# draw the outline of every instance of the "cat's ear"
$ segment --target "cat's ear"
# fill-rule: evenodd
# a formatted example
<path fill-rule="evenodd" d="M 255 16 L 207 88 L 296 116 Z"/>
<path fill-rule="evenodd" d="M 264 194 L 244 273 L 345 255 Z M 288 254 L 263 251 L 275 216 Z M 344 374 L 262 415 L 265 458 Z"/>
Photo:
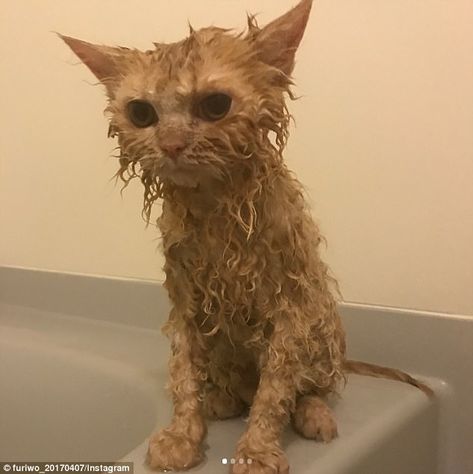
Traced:
<path fill-rule="evenodd" d="M 117 48 L 93 44 L 71 37 L 58 34 L 59 36 L 72 50 L 100 81 L 106 85 L 110 81 L 114 79 L 119 74 L 118 67 L 118 61 L 123 53 L 123 48 Z"/>
<path fill-rule="evenodd" d="M 298 5 L 288 12 L 267 25 L 263 28 L 255 38 L 257 47 L 259 52 L 259 56 L 262 61 L 283 71 L 285 74 L 290 75 L 295 65 L 295 55 L 304 33 L 309 17 L 312 5 L 312 0 L 302 0 Z"/>

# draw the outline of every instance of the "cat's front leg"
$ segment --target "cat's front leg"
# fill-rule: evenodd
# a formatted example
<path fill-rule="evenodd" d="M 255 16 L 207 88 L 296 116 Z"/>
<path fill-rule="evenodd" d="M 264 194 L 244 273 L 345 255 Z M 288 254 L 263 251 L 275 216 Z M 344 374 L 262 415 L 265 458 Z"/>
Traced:
<path fill-rule="evenodd" d="M 296 390 L 301 372 L 297 345 L 288 322 L 291 318 L 281 317 L 279 321 L 275 321 L 261 373 L 259 385 L 251 407 L 247 430 L 238 442 L 236 457 L 236 464 L 231 467 L 232 474 L 288 474 L 289 466 L 280 444 L 281 435 L 287 423 L 294 408 L 296 397 Z"/>
<path fill-rule="evenodd" d="M 207 428 L 202 409 L 202 393 L 205 376 L 205 362 L 203 350 L 198 331 L 190 322 L 182 322 L 172 335 L 172 353 L 169 366 L 170 372 L 170 378 L 169 387 L 172 393 L 174 409 L 173 419 L 169 426 L 151 437 L 149 444 L 148 457 L 149 465 L 153 468 L 161 470 L 187 470 L 203 460 L 202 443 L 206 435 Z"/>

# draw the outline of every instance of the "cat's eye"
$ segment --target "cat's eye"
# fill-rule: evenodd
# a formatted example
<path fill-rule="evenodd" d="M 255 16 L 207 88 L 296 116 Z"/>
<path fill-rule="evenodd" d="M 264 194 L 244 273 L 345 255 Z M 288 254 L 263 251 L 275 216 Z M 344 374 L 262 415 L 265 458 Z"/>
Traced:
<path fill-rule="evenodd" d="M 156 112 L 153 106 L 148 102 L 144 100 L 131 100 L 127 105 L 127 113 L 130 120 L 136 127 L 141 128 L 145 128 L 150 126 L 158 122 L 158 117 Z"/>
<path fill-rule="evenodd" d="M 222 93 L 215 93 L 205 97 L 198 103 L 197 110 L 197 114 L 203 119 L 209 121 L 217 121 L 223 119 L 227 115 L 230 110 L 232 103 L 232 98 L 226 94 Z"/>

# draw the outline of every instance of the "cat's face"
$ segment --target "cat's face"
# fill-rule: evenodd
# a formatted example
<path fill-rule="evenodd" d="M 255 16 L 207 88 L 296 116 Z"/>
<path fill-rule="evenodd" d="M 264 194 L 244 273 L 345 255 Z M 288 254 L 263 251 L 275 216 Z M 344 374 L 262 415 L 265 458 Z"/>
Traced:
<path fill-rule="evenodd" d="M 252 45 L 244 39 L 235 37 L 218 29 L 213 28 L 196 32 L 183 42 L 168 45 L 164 44 L 157 45 L 155 50 L 145 53 L 131 50 L 123 53 L 119 66 L 122 72 L 122 78 L 110 87 L 110 103 L 108 110 L 111 116 L 112 129 L 117 131 L 122 152 L 134 160 L 138 157 L 142 166 L 151 167 L 161 179 L 171 181 L 178 185 L 193 187 L 205 180 L 222 178 L 240 159 L 251 155 L 262 134 L 268 134 L 268 129 L 264 122 L 267 114 L 273 115 L 272 122 L 279 121 L 284 107 L 283 94 L 285 82 L 279 72 L 256 60 Z"/>
<path fill-rule="evenodd" d="M 193 187 L 215 180 L 223 180 L 229 177 L 242 160 L 252 160 L 264 148 L 271 148 L 270 133 L 276 133 L 276 142 L 282 142 L 287 122 L 284 99 L 290 83 L 289 76 L 293 68 L 295 51 L 302 37 L 312 1 L 304 0 L 296 8 L 261 30 L 250 20 L 247 35 L 235 35 L 225 30 L 213 27 L 191 32 L 190 36 L 181 42 L 170 44 L 156 44 L 154 50 L 144 52 L 129 49 L 97 46 L 67 37 L 62 37 L 74 51 L 106 86 L 109 99 L 107 111 L 110 115 L 111 133 L 118 135 L 123 163 L 138 164 L 141 170 L 163 181 L 186 187 Z"/>

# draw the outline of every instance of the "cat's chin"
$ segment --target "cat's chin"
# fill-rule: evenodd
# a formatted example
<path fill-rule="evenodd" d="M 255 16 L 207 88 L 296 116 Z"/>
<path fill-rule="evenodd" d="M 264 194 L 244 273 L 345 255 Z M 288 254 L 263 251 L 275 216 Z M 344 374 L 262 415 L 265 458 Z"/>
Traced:
<path fill-rule="evenodd" d="M 177 165 L 174 161 L 164 157 L 161 161 L 156 171 L 161 181 L 176 186 L 188 188 L 192 189 L 197 187 L 199 184 L 196 174 L 182 166 Z"/>
<path fill-rule="evenodd" d="M 171 174 L 164 173 L 159 175 L 159 177 L 162 182 L 167 183 L 176 187 L 185 188 L 190 190 L 194 190 L 198 189 L 202 190 L 211 189 L 215 191 L 220 188 L 223 183 L 222 180 L 210 175 L 206 175 L 196 172 L 192 173 L 187 170 L 185 171 L 176 171 Z"/>
<path fill-rule="evenodd" d="M 211 187 L 221 180 L 221 176 L 216 169 L 202 165 L 198 166 L 187 164 L 179 164 L 167 159 L 162 161 L 156 171 L 161 181 L 176 186 L 191 189 L 195 189 L 199 187 Z"/>
<path fill-rule="evenodd" d="M 200 183 L 191 176 L 184 174 L 175 173 L 171 178 L 171 176 L 161 177 L 162 182 L 167 182 L 175 186 L 193 189 L 197 188 Z"/>

